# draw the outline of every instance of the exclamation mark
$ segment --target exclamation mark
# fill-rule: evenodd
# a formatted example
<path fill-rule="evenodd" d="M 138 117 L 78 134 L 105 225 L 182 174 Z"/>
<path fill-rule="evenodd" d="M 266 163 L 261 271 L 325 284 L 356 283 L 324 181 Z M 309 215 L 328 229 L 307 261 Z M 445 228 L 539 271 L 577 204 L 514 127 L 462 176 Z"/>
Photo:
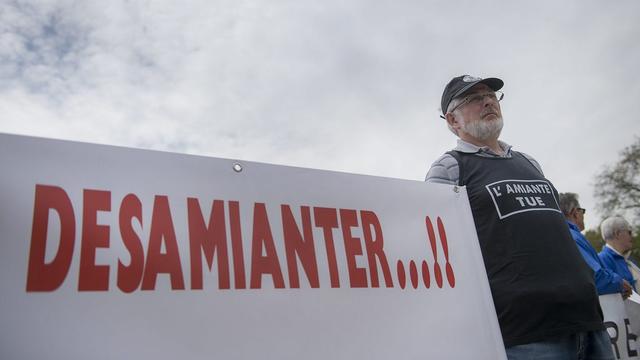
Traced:
<path fill-rule="evenodd" d="M 446 273 L 449 284 L 452 288 L 455 287 L 455 278 L 453 270 L 449 260 L 448 248 L 448 244 L 446 232 L 442 221 L 440 217 L 437 218 L 437 223 L 439 235 L 441 241 L 444 254 L 446 262 Z"/>
<path fill-rule="evenodd" d="M 430 288 L 430 277 L 428 265 L 426 261 L 422 261 L 422 270 L 423 282 L 426 288 Z"/>
<path fill-rule="evenodd" d="M 426 218 L 426 223 L 428 235 L 433 255 L 434 259 L 434 272 L 436 283 L 439 288 L 442 288 L 443 279 L 442 278 L 442 273 L 437 258 L 437 252 L 435 234 L 432 223 L 428 215 Z"/>

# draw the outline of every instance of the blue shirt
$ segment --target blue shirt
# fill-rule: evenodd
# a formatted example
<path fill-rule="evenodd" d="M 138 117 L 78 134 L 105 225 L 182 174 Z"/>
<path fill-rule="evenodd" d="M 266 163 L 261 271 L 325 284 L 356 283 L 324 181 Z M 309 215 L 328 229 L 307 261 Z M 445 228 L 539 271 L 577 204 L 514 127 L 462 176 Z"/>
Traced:
<path fill-rule="evenodd" d="M 585 261 L 593 271 L 598 294 L 599 295 L 618 293 L 622 292 L 622 277 L 607 268 L 593 247 L 582 234 L 577 226 L 571 222 L 567 220 L 570 232 L 580 251 Z"/>
<path fill-rule="evenodd" d="M 606 268 L 620 276 L 624 279 L 628 281 L 635 288 L 635 282 L 626 262 L 626 259 L 608 246 L 605 246 L 599 254 L 599 257 Z"/>

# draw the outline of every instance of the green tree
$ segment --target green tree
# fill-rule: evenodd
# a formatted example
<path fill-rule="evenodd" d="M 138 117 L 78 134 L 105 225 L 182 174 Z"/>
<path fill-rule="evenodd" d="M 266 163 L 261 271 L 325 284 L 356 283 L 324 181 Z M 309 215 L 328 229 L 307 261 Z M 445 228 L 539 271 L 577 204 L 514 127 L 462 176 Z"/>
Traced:
<path fill-rule="evenodd" d="M 598 252 L 601 250 L 604 245 L 604 241 L 602 238 L 599 227 L 594 229 L 590 229 L 585 231 L 584 234 L 585 237 L 596 250 Z"/>
<path fill-rule="evenodd" d="M 598 202 L 598 208 L 605 217 L 615 214 L 621 214 L 625 216 L 629 222 L 636 224 L 640 223 L 640 137 L 636 137 L 635 142 L 623 150 L 620 154 L 620 158 L 617 163 L 606 167 L 596 177 L 594 194 Z"/>

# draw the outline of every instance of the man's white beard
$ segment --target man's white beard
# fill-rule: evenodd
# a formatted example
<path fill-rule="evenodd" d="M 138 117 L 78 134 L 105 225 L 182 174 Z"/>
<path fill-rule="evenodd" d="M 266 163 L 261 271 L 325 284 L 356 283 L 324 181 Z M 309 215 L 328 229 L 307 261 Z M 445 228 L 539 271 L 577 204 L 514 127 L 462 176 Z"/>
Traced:
<path fill-rule="evenodd" d="M 485 121 L 479 120 L 468 123 L 462 119 L 462 130 L 477 139 L 484 141 L 492 139 L 497 139 L 501 132 L 503 125 L 503 121 L 502 116 L 498 118 L 490 121 Z"/>

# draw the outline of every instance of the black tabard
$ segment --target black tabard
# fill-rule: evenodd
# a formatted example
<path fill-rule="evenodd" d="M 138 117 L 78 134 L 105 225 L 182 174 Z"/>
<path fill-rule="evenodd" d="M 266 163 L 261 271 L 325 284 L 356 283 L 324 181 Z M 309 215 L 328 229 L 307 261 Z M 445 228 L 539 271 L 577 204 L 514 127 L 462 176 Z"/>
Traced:
<path fill-rule="evenodd" d="M 592 272 L 581 256 L 557 203 L 557 192 L 551 183 L 520 153 L 513 151 L 511 158 L 485 157 L 454 151 L 448 152 L 457 159 L 460 166 L 460 185 L 466 186 L 484 261 L 503 338 L 506 347 L 540 341 L 582 331 L 589 331 L 603 328 L 601 311 Z"/>

